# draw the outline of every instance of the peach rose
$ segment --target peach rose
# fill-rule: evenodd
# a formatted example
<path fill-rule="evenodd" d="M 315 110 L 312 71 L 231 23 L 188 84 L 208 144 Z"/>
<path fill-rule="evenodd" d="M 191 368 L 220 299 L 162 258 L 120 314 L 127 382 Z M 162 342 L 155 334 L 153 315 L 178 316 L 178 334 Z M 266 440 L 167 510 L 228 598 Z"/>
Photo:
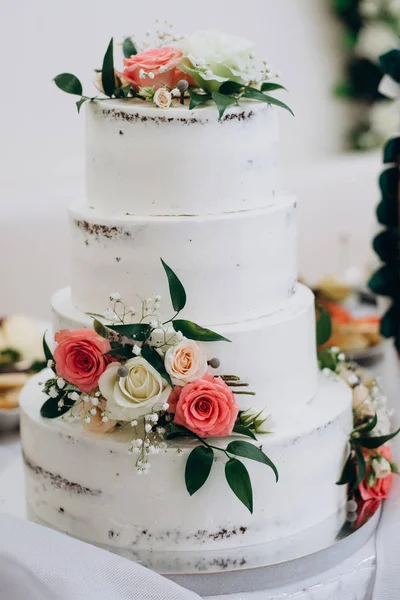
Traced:
<path fill-rule="evenodd" d="M 80 415 L 84 428 L 93 433 L 103 434 L 112 430 L 116 426 L 116 421 L 108 418 L 104 422 L 102 413 L 106 410 L 106 401 L 100 398 L 98 406 L 94 406 L 91 402 L 87 403 L 81 404 L 80 409 Z M 85 417 L 89 414 L 90 420 L 89 422 L 85 421 Z M 92 415 L 90 411 L 94 409 L 96 410 L 96 414 Z"/>
<path fill-rule="evenodd" d="M 169 396 L 169 412 L 175 412 L 174 423 L 185 427 L 201 437 L 223 437 L 231 435 L 239 411 L 239 407 L 231 390 L 220 377 L 214 377 L 210 374 L 206 374 L 204 378 L 197 380 L 182 387 L 176 386 Z"/>
<path fill-rule="evenodd" d="M 368 476 L 371 471 L 371 465 L 368 465 L 366 475 L 359 486 L 359 490 L 362 500 L 366 501 L 373 500 L 381 501 L 387 497 L 392 481 L 392 473 L 390 472 L 384 477 L 375 477 L 375 483 L 372 485 L 368 485 Z M 384 461 L 391 462 L 392 458 L 390 445 L 386 444 L 377 449 L 377 453 Z M 364 455 L 367 460 L 371 456 L 365 452 Z M 376 460 L 375 457 L 372 462 Z"/>
<path fill-rule="evenodd" d="M 207 360 L 203 351 L 195 341 L 184 338 L 182 341 L 168 349 L 165 356 L 165 367 L 174 385 L 182 386 L 203 377 L 207 371 Z"/>
<path fill-rule="evenodd" d="M 180 79 L 189 79 L 189 77 L 176 67 L 181 61 L 182 57 L 182 53 L 180 49 L 169 47 L 164 47 L 160 48 L 151 48 L 130 57 L 124 59 L 124 70 L 122 74 L 123 78 L 137 88 L 147 86 L 153 87 L 155 89 L 162 87 L 174 88 Z"/>
<path fill-rule="evenodd" d="M 100 377 L 112 359 L 108 356 L 102 356 L 111 349 L 110 343 L 92 330 L 86 329 L 73 330 L 75 331 L 63 330 L 55 334 L 55 340 L 58 345 L 54 352 L 54 358 L 56 365 L 57 375 L 69 382 L 77 386 L 82 392 L 89 392 L 96 388 Z"/>

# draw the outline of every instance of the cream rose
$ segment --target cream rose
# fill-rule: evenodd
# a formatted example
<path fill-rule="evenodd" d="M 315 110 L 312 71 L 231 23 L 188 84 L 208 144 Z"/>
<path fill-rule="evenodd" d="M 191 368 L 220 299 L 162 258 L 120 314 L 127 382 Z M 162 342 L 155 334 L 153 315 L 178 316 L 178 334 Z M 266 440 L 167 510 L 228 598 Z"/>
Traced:
<path fill-rule="evenodd" d="M 178 344 L 169 348 L 166 353 L 165 358 L 165 367 L 174 385 L 182 386 L 203 377 L 207 371 L 207 360 L 203 351 L 196 342 L 185 338 Z"/>
<path fill-rule="evenodd" d="M 127 377 L 119 377 L 118 371 L 122 365 L 116 361 L 110 364 L 99 380 L 99 388 L 102 394 L 107 401 L 107 415 L 112 419 L 116 420 L 129 421 L 145 415 L 155 410 L 161 410 L 162 405 L 167 402 L 171 389 L 156 370 L 140 355 L 127 361 L 124 366 L 127 370 Z"/>
<path fill-rule="evenodd" d="M 353 409 L 357 414 L 358 416 L 365 417 L 370 417 L 374 416 L 375 412 L 370 396 L 370 393 L 367 387 L 362 384 L 360 384 L 353 388 L 352 393 L 352 403 Z"/>
<path fill-rule="evenodd" d="M 254 44 L 244 38 L 211 30 L 206 31 L 200 31 L 183 40 L 180 45 L 183 55 L 183 59 L 179 66 L 181 70 L 191 76 L 198 86 L 211 92 L 218 91 L 222 83 L 229 80 L 245 84 L 255 77 L 253 54 Z"/>
<path fill-rule="evenodd" d="M 382 479 L 387 477 L 391 472 L 391 465 L 389 460 L 383 456 L 380 455 L 378 458 L 373 459 L 371 465 L 375 475 L 377 479 Z"/>
<path fill-rule="evenodd" d="M 167 108 L 171 105 L 172 97 L 171 93 L 165 88 L 159 88 L 155 93 L 153 98 L 153 102 L 160 108 Z"/>

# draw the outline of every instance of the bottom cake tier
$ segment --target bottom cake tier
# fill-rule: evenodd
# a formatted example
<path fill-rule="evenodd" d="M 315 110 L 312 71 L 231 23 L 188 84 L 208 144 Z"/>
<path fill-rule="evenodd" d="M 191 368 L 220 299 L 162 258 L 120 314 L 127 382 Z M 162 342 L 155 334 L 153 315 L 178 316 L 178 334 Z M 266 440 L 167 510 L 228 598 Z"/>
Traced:
<path fill-rule="evenodd" d="M 92 543 L 106 546 L 126 555 L 130 551 L 140 558 L 140 552 L 189 551 L 225 549 L 264 543 L 290 536 L 307 529 L 337 513 L 346 501 L 346 487 L 336 485 L 345 461 L 348 437 L 352 427 L 351 392 L 347 385 L 333 375 L 320 375 L 318 393 L 309 403 L 285 419 L 271 421 L 272 433 L 258 436 L 264 451 L 276 463 L 280 480 L 276 483 L 272 471 L 260 463 L 244 459 L 252 480 L 254 499 L 253 515 L 232 494 L 225 479 L 223 453 L 219 456 L 205 485 L 191 497 L 186 490 L 184 476 L 186 459 L 196 442 L 190 441 L 169 442 L 167 451 L 151 457 L 151 470 L 140 477 L 134 466 L 135 458 L 129 451 L 132 429 L 128 427 L 105 435 L 97 435 L 84 430 L 80 422 L 62 418 L 50 421 L 39 416 L 44 397 L 40 384 L 48 375 L 43 371 L 28 383 L 21 396 L 21 435 L 26 474 L 27 504 L 34 519 L 71 535 Z"/>

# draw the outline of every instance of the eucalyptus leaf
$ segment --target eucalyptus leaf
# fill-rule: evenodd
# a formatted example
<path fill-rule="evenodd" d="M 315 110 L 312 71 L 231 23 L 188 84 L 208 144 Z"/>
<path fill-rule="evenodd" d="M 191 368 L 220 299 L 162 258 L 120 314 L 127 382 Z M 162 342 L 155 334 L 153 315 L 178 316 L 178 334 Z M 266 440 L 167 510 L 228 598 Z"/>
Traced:
<path fill-rule="evenodd" d="M 242 435 L 249 437 L 257 441 L 257 439 L 255 435 L 251 429 L 250 428 L 240 424 L 241 423 L 236 423 L 233 429 L 233 432 Z"/>
<path fill-rule="evenodd" d="M 373 241 L 373 248 L 376 253 L 383 262 L 396 262 L 398 255 L 400 240 L 400 230 L 396 227 L 390 227 L 376 235 Z"/>
<path fill-rule="evenodd" d="M 397 269 L 393 270 L 388 265 L 384 265 L 375 272 L 369 280 L 368 285 L 373 292 L 379 295 L 386 296 L 392 296 L 396 293 L 398 286 L 398 280 Z"/>
<path fill-rule="evenodd" d="M 230 342 L 230 340 L 219 334 L 209 329 L 200 326 L 193 322 L 188 320 L 175 319 L 171 322 L 175 330 L 176 331 L 180 331 L 186 338 L 198 341 L 208 342 L 223 341 Z"/>
<path fill-rule="evenodd" d="M 123 41 L 123 45 L 122 45 L 124 57 L 126 58 L 130 58 L 132 56 L 137 54 L 137 50 L 136 47 L 133 42 L 131 37 L 126 37 Z"/>
<path fill-rule="evenodd" d="M 351 454 L 349 454 L 343 469 L 340 479 L 335 484 L 338 485 L 353 484 L 357 477 L 357 472 L 354 460 Z"/>
<path fill-rule="evenodd" d="M 160 258 L 168 279 L 170 295 L 173 308 L 178 313 L 185 307 L 186 303 L 186 293 L 184 288 L 181 282 L 177 276 L 171 268 Z"/>
<path fill-rule="evenodd" d="M 237 497 L 245 506 L 252 515 L 253 512 L 253 495 L 250 477 L 246 468 L 241 461 L 231 457 L 225 464 L 225 477 L 231 489 Z"/>
<path fill-rule="evenodd" d="M 104 92 L 107 96 L 112 97 L 114 93 L 115 87 L 114 59 L 113 56 L 113 38 L 111 38 L 105 54 L 104 56 L 101 75 L 102 77 L 102 84 Z"/>
<path fill-rule="evenodd" d="M 384 150 L 383 162 L 387 164 L 388 163 L 395 163 L 399 160 L 400 154 L 400 137 L 396 137 L 388 140 L 385 145 Z"/>
<path fill-rule="evenodd" d="M 283 86 L 279 84 L 270 82 L 263 82 L 261 85 L 261 91 L 263 92 L 268 91 L 272 91 L 276 90 L 281 89 L 286 91 L 286 88 Z"/>
<path fill-rule="evenodd" d="M 211 94 L 209 93 L 204 93 L 200 94 L 195 92 L 189 88 L 189 94 L 190 100 L 189 109 L 192 110 L 204 104 L 211 99 Z"/>
<path fill-rule="evenodd" d="M 226 110 L 231 106 L 237 103 L 237 99 L 235 97 L 227 95 L 217 92 L 212 92 L 212 98 L 214 101 L 216 103 L 219 115 L 219 120 L 221 120 Z"/>
<path fill-rule="evenodd" d="M 53 361 L 53 366 L 51 367 L 54 373 L 55 371 L 55 367 L 54 358 L 52 353 L 47 343 L 46 338 L 47 331 L 46 331 L 43 336 L 43 350 L 46 360 L 46 362 L 51 361 Z"/>
<path fill-rule="evenodd" d="M 191 496 L 196 492 L 204 485 L 208 478 L 214 461 L 214 453 L 213 449 L 202 445 L 203 446 L 198 446 L 192 450 L 187 460 L 185 471 L 185 481 L 187 490 Z"/>
<path fill-rule="evenodd" d="M 283 108 L 289 112 L 294 116 L 293 111 L 284 103 L 279 100 L 256 89 L 251 87 L 247 86 L 243 96 L 245 98 L 253 99 L 277 106 Z"/>
<path fill-rule="evenodd" d="M 141 353 L 144 359 L 148 361 L 151 366 L 164 378 L 171 387 L 173 387 L 173 384 L 171 380 L 170 376 L 165 369 L 164 361 L 162 358 L 154 348 L 148 345 L 143 345 Z"/>
<path fill-rule="evenodd" d="M 227 451 L 232 454 L 260 462 L 270 467 L 273 471 L 275 475 L 276 483 L 279 478 L 279 474 L 277 469 L 273 462 L 268 458 L 262 450 L 253 444 L 249 442 L 243 441 L 231 441 L 227 447 Z"/>
<path fill-rule="evenodd" d="M 131 324 L 127 324 L 107 325 L 107 327 L 115 332 L 120 335 L 136 341 L 145 341 L 150 333 L 151 329 L 150 325 L 146 323 L 135 323 Z"/>
<path fill-rule="evenodd" d="M 331 318 L 327 310 L 322 306 L 318 306 L 317 309 L 318 316 L 316 326 L 316 339 L 317 347 L 326 344 L 329 340 L 332 334 L 332 325 Z"/>
<path fill-rule="evenodd" d="M 354 441 L 356 445 L 369 449 L 374 449 L 378 448 L 395 437 L 400 431 L 400 427 L 394 432 L 387 435 L 379 436 L 363 437 L 361 436 Z"/>
<path fill-rule="evenodd" d="M 397 227 L 399 218 L 399 210 L 398 203 L 395 198 L 388 196 L 384 196 L 381 201 L 378 205 L 376 211 L 377 218 L 380 224 L 384 225 L 388 227 Z"/>
<path fill-rule="evenodd" d="M 41 408 L 40 413 L 42 417 L 50 419 L 56 418 L 61 416 L 66 413 L 74 406 L 75 402 L 71 400 L 65 395 L 63 398 L 64 406 L 60 408 L 58 405 L 61 396 L 58 398 L 50 398 L 44 402 Z"/>
<path fill-rule="evenodd" d="M 398 334 L 400 327 L 400 306 L 397 305 L 397 303 L 393 303 L 391 307 L 386 311 L 381 320 L 380 327 L 380 332 L 383 337 L 388 338 L 394 337 Z"/>
<path fill-rule="evenodd" d="M 399 173 L 397 167 L 392 167 L 387 169 L 382 172 L 379 178 L 379 186 L 381 190 L 383 196 L 389 197 L 393 202 L 397 201 L 398 188 L 399 182 Z"/>
<path fill-rule="evenodd" d="M 63 91 L 70 94 L 81 96 L 83 91 L 81 82 L 75 75 L 68 73 L 64 73 L 57 75 L 54 79 L 55 84 Z"/>

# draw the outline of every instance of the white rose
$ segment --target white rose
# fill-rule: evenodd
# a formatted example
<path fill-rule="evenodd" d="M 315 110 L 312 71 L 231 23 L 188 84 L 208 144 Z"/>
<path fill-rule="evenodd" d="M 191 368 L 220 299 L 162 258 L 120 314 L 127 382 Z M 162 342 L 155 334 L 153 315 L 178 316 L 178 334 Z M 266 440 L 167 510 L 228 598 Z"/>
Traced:
<path fill-rule="evenodd" d="M 211 92 L 218 91 L 222 83 L 229 80 L 245 84 L 255 77 L 253 55 L 254 44 L 246 39 L 239 36 L 235 36 L 212 30 L 200 31 L 185 39 L 179 44 L 184 57 L 182 62 L 178 67 L 191 76 L 196 82 L 198 86 Z"/>
<path fill-rule="evenodd" d="M 387 477 L 391 472 L 391 467 L 390 463 L 386 458 L 381 456 L 379 459 L 376 458 L 371 461 L 372 468 L 377 479 L 382 479 Z"/>
<path fill-rule="evenodd" d="M 161 410 L 162 405 L 167 402 L 171 389 L 156 370 L 140 355 L 127 361 L 124 366 L 128 369 L 128 376 L 121 378 L 118 374 L 118 370 L 122 365 L 116 361 L 110 364 L 100 378 L 99 383 L 99 388 L 102 394 L 107 401 L 107 415 L 112 419 L 117 420 L 130 421 L 156 410 Z"/>
<path fill-rule="evenodd" d="M 171 93 L 165 88 L 159 88 L 155 93 L 153 98 L 153 102 L 160 108 L 167 108 L 171 105 L 172 97 Z"/>
<path fill-rule="evenodd" d="M 181 342 L 174 346 L 171 346 L 167 351 L 165 357 L 165 366 L 166 370 L 171 377 L 172 382 L 176 385 L 182 386 L 188 383 L 203 377 L 207 371 L 207 360 L 203 351 L 195 341 L 184 338 Z"/>
<path fill-rule="evenodd" d="M 352 393 L 352 405 L 354 410 L 358 416 L 363 417 L 370 417 L 374 416 L 375 412 L 370 396 L 370 393 L 367 387 L 362 384 L 360 384 L 353 388 Z"/>

